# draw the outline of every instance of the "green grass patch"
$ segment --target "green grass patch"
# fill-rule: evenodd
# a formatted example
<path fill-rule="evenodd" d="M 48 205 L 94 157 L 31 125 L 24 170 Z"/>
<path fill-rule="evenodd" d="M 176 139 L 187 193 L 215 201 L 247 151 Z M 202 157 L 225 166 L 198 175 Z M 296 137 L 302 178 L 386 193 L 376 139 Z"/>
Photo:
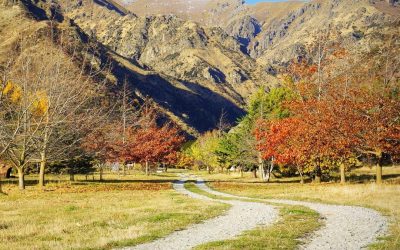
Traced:
<path fill-rule="evenodd" d="M 69 212 L 78 210 L 79 208 L 76 206 L 70 205 L 65 207 L 65 211 Z"/>
<path fill-rule="evenodd" d="M 220 196 L 218 195 L 212 194 L 203 190 L 199 188 L 194 184 L 197 182 L 193 181 L 189 181 L 184 184 L 184 186 L 185 188 L 190 191 L 213 199 L 226 200 L 237 200 L 232 198 Z"/>

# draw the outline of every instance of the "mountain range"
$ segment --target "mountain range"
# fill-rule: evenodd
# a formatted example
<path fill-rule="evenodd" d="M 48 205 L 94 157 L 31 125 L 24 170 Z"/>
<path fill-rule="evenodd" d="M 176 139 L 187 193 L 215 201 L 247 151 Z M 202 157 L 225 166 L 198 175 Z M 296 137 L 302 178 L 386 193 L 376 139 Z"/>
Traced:
<path fill-rule="evenodd" d="M 187 133 L 195 136 L 216 126 L 222 114 L 232 126 L 237 119 L 243 115 L 249 96 L 260 87 L 266 88 L 279 83 L 279 73 L 286 68 L 293 59 L 307 56 L 307 45 L 328 29 L 339 33 L 342 40 L 352 44 L 352 48 L 361 54 L 366 53 L 384 41 L 385 34 L 400 34 L 400 7 L 398 2 L 359 0 L 331 0 L 295 1 L 249 5 L 241 0 L 79 0 L 72 1 L 59 0 L 0 0 L 0 64 L 4 63 L 10 51 L 17 45 L 21 38 L 35 36 L 35 40 L 24 50 L 39 51 L 55 44 L 53 40 L 42 34 L 55 29 L 56 33 L 68 37 L 77 48 L 90 46 L 90 50 L 78 50 L 82 53 L 89 53 L 95 66 L 101 69 L 105 64 L 109 70 L 101 75 L 115 88 L 120 88 L 125 81 L 137 99 L 152 98 L 168 118 L 179 124 Z"/>

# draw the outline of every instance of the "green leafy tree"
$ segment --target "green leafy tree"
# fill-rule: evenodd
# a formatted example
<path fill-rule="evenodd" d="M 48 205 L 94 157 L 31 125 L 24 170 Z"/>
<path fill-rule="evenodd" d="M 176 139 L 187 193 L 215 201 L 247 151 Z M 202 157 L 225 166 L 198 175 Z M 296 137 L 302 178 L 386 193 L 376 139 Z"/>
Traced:
<path fill-rule="evenodd" d="M 192 145 L 188 151 L 193 158 L 195 163 L 198 167 L 205 167 L 209 173 L 216 168 L 220 166 L 220 162 L 216 153 L 219 145 L 219 133 L 216 131 L 210 131 L 212 132 L 207 132 L 196 140 Z"/>
<path fill-rule="evenodd" d="M 267 162 L 262 158 L 260 153 L 256 148 L 256 141 L 253 135 L 257 120 L 260 119 L 272 120 L 285 118 L 290 116 L 290 111 L 285 105 L 287 102 L 296 98 L 296 94 L 291 89 L 284 86 L 278 86 L 267 90 L 263 89 L 260 89 L 251 97 L 248 108 L 248 114 L 242 119 L 237 127 L 232 130 L 236 133 L 238 138 L 240 148 L 247 147 L 241 151 L 240 157 L 245 157 L 247 165 L 251 165 L 250 162 L 253 164 L 258 165 L 261 174 L 261 178 L 265 181 L 269 181 L 271 175 L 274 168 L 274 162 L 272 158 L 268 161 L 269 165 L 267 167 Z"/>
<path fill-rule="evenodd" d="M 56 174 L 67 174 L 70 176 L 70 180 L 73 181 L 75 180 L 75 175 L 78 174 L 87 175 L 92 173 L 96 171 L 95 163 L 92 157 L 86 156 L 82 156 L 78 157 L 75 157 L 68 160 L 57 162 L 54 163 L 49 165 L 49 167 L 48 172 Z"/>

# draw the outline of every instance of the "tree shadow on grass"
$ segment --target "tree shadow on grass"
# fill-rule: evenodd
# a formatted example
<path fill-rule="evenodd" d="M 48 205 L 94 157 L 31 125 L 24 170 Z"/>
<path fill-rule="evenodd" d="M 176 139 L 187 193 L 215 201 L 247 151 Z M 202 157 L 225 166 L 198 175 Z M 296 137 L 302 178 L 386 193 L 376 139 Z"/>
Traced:
<path fill-rule="evenodd" d="M 175 180 L 170 179 L 166 180 L 158 179 L 150 180 L 138 179 L 136 180 L 106 180 L 100 181 L 98 180 L 78 181 L 74 183 L 78 185 L 82 185 L 94 183 L 102 183 L 107 184 L 107 183 L 111 184 L 136 183 L 150 183 L 154 184 L 165 183 L 173 183 Z"/>
<path fill-rule="evenodd" d="M 283 178 L 274 179 L 268 182 L 266 182 L 259 180 L 240 179 L 240 178 L 235 179 L 223 180 L 207 180 L 208 183 L 231 183 L 236 184 L 234 183 L 241 184 L 266 184 L 264 185 L 273 184 L 293 184 L 300 183 L 300 179 L 287 178 L 281 177 Z M 370 183 L 375 182 L 375 175 L 371 174 L 355 174 L 353 173 L 346 177 L 346 182 L 349 183 L 359 184 L 364 183 Z M 322 183 L 340 183 L 340 176 L 331 176 L 323 178 Z M 400 179 L 400 173 L 398 174 L 387 174 L 382 176 L 383 181 L 395 181 L 396 179 Z M 304 184 L 308 184 L 312 183 L 312 179 L 309 177 L 305 177 Z"/>
<path fill-rule="evenodd" d="M 352 183 L 363 183 L 374 182 L 376 178 L 376 176 L 372 174 L 352 174 L 346 179 Z M 400 178 L 400 173 L 398 174 L 384 174 L 382 177 L 383 180 L 386 181 L 398 178 Z M 338 182 L 339 180 L 340 182 L 340 178 L 336 178 Z"/>
<path fill-rule="evenodd" d="M 172 179 L 154 179 L 150 180 L 146 179 L 128 180 L 120 180 L 116 179 L 112 180 L 102 180 L 104 181 L 96 180 L 79 180 L 73 181 L 67 180 L 63 179 L 65 180 L 46 180 L 46 184 L 70 184 L 74 186 L 83 186 L 97 184 L 130 184 L 139 183 L 154 184 L 171 183 L 171 184 L 176 180 Z M 18 178 L 9 178 L 11 179 L 2 180 L 2 184 L 7 184 L 18 185 Z M 25 186 L 34 186 L 38 185 L 38 180 L 25 180 Z"/>
<path fill-rule="evenodd" d="M 288 180 L 283 179 L 281 180 L 272 180 L 268 182 L 263 181 L 259 180 L 250 181 L 247 179 L 248 180 L 234 179 L 230 179 L 228 180 L 208 180 L 205 182 L 212 183 L 231 183 L 250 184 L 285 184 L 296 183 L 300 183 L 300 180 L 292 180 L 294 179 Z M 305 183 L 311 182 L 311 180 L 305 180 Z"/>

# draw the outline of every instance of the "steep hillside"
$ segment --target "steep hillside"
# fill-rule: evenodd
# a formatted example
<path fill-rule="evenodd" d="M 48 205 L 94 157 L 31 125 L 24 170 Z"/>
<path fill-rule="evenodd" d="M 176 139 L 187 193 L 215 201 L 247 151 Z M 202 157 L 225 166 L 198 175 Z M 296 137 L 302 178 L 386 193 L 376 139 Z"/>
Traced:
<path fill-rule="evenodd" d="M 244 8 L 244 0 L 164 0 L 117 0 L 120 5 L 122 5 L 139 16 L 169 15 L 171 14 L 186 20 L 195 21 L 204 25 L 213 26 L 219 26 L 219 24 L 224 23 L 240 11 L 240 9 Z"/>
<path fill-rule="evenodd" d="M 273 82 L 274 79 L 265 74 L 255 61 L 241 51 L 241 44 L 227 34 L 220 28 L 209 28 L 192 21 L 186 21 L 174 16 L 163 16 L 141 17 L 132 14 L 122 15 L 116 11 L 112 11 L 99 5 L 92 6 L 82 5 L 65 7 L 65 15 L 74 20 L 75 23 L 87 33 L 91 35 L 108 48 L 144 70 L 155 72 L 175 78 L 183 82 L 193 84 L 194 88 L 206 88 L 230 100 L 238 105 L 243 105 L 246 97 L 258 86 L 267 81 Z M 87 15 L 89 7 L 93 8 L 93 15 Z"/>
<path fill-rule="evenodd" d="M 377 9 L 367 1 L 341 0 L 321 1 L 315 0 L 281 18 L 277 18 L 270 23 L 268 27 L 263 26 L 262 30 L 249 46 L 249 52 L 252 57 L 256 58 L 259 63 L 263 65 L 271 64 L 278 65 L 284 65 L 293 58 L 304 54 L 306 45 L 328 31 L 339 33 L 342 38 L 353 47 L 361 52 L 370 49 L 369 44 L 382 42 L 382 34 L 399 34 L 399 30 L 398 21 L 394 16 L 383 13 Z"/>
<path fill-rule="evenodd" d="M 26 37 L 30 34 L 37 34 L 39 28 L 49 29 L 51 24 L 48 19 L 51 15 L 58 16 L 60 20 L 55 25 L 59 33 L 73 32 L 74 42 L 92 47 L 97 64 L 110 64 L 112 84 L 119 86 L 126 80 L 137 97 L 143 99 L 149 96 L 163 109 L 166 115 L 180 124 L 184 130 L 194 135 L 198 133 L 215 127 L 222 113 L 224 112 L 229 122 L 233 123 L 244 113 L 242 109 L 246 97 L 258 85 L 257 80 L 263 81 L 263 74 L 253 60 L 240 52 L 239 46 L 233 38 L 229 37 L 220 29 L 205 29 L 192 22 L 186 22 L 176 17 L 163 17 L 139 18 L 131 14 L 126 15 L 115 6 L 105 5 L 106 1 L 90 7 L 93 11 L 91 16 L 87 5 L 68 1 L 60 1 L 57 7 L 41 1 L 35 4 L 30 1 L 17 1 L 16 5 L 1 6 L 1 42 L 0 49 L 3 53 L 2 58 L 6 58 L 12 44 L 22 37 Z M 41 49 L 51 45 L 47 42 Z"/>
<path fill-rule="evenodd" d="M 219 0 L 175 1 L 124 1 L 119 1 L 132 11 L 140 15 L 173 14 L 187 20 L 191 20 L 209 27 L 219 27 L 223 29 L 240 43 L 241 50 L 253 58 L 259 58 L 258 62 L 264 66 L 272 64 L 277 65 L 288 61 L 304 52 L 304 46 L 314 34 L 326 29 L 337 30 L 349 39 L 353 33 L 364 34 L 363 38 L 356 38 L 360 40 L 369 39 L 369 34 L 391 25 L 400 15 L 400 7 L 398 1 L 394 1 L 392 5 L 386 0 L 371 1 L 367 0 L 315 0 L 307 2 L 303 1 L 269 2 L 262 2 L 251 6 L 240 0 Z M 150 6 L 147 11 L 143 11 L 143 6 Z"/>
<path fill-rule="evenodd" d="M 193 0 L 189 1 L 185 0 L 116 0 L 118 4 L 123 6 L 139 16 L 169 15 L 171 14 L 179 17 L 183 19 L 197 22 L 203 25 L 210 26 L 225 27 L 233 20 L 248 15 L 258 20 L 258 22 L 267 24 L 276 17 L 280 17 L 304 5 L 304 1 L 270 2 L 262 2 L 252 5 L 246 4 L 246 0 Z"/>
<path fill-rule="evenodd" d="M 194 135 L 215 127 L 221 114 L 225 113 L 228 122 L 233 123 L 243 114 L 248 96 L 261 86 L 276 84 L 279 80 L 274 76 L 294 58 L 307 55 L 307 44 L 317 39 L 319 35 L 329 30 L 337 32 L 347 44 L 359 54 L 364 54 L 373 48 L 370 44 L 381 45 L 386 34 L 400 34 L 397 14 L 400 8 L 381 1 L 371 3 L 367 0 L 316 0 L 309 2 L 262 3 L 255 5 L 247 5 L 241 0 L 194 0 L 190 6 L 187 1 L 162 1 L 78 0 L 74 1 L 60 0 L 56 1 L 2 0 L 0 20 L 0 62 L 20 39 L 50 28 L 55 24 L 56 33 L 69 34 L 78 46 L 90 46 L 95 63 L 99 65 L 110 65 L 111 71 L 104 76 L 117 88 L 126 80 L 139 100 L 148 97 L 153 98 L 167 116 L 181 125 L 183 129 Z M 40 49 L 44 49 L 52 43 L 48 41 Z"/>

